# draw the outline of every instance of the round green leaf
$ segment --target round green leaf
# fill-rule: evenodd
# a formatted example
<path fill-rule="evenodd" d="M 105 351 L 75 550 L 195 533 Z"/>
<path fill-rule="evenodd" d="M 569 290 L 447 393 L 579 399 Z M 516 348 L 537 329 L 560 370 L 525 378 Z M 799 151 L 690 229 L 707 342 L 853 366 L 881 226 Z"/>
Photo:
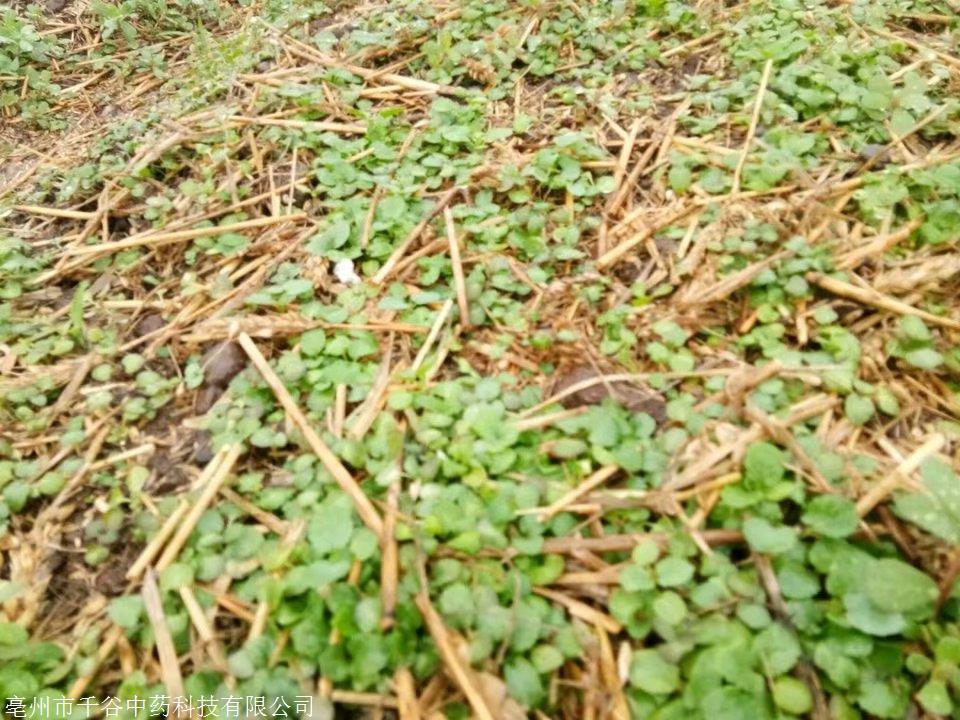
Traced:
<path fill-rule="evenodd" d="M 939 592 L 937 584 L 926 574 L 902 561 L 890 558 L 876 560 L 865 575 L 864 591 L 871 603 L 879 609 L 890 612 L 913 613 L 925 610 L 931 610 Z"/>
<path fill-rule="evenodd" d="M 658 562 L 655 566 L 658 584 L 663 587 L 674 587 L 682 585 L 689 581 L 693 577 L 694 571 L 694 566 L 688 561 L 682 558 L 670 556 Z"/>
<path fill-rule="evenodd" d="M 818 496 L 809 502 L 802 517 L 803 522 L 809 526 L 816 532 L 827 537 L 838 538 L 846 537 L 854 532 L 859 524 L 859 518 L 854 503 L 847 498 L 837 495 L 829 494 Z"/>
<path fill-rule="evenodd" d="M 657 695 L 669 694 L 677 689 L 679 685 L 679 671 L 677 667 L 667 662 L 657 650 L 642 650 L 634 654 L 630 668 L 629 676 L 631 684 L 646 692 Z"/>
<path fill-rule="evenodd" d="M 760 553 L 766 553 L 774 555 L 784 553 L 792 549 L 797 540 L 797 533 L 794 528 L 782 526 L 774 526 L 764 518 L 750 518 L 743 523 L 743 531 L 748 543 L 753 550 Z"/>
<path fill-rule="evenodd" d="M 773 696 L 775 705 L 786 712 L 797 715 L 808 713 L 812 708 L 812 696 L 805 683 L 791 676 L 777 678 L 773 685 Z"/>

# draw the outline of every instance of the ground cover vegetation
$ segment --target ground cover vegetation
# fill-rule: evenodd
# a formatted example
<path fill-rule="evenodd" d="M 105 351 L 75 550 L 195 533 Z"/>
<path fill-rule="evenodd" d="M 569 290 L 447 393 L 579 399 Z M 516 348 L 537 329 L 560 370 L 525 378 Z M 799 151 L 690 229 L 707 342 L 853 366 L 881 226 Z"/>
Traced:
<path fill-rule="evenodd" d="M 264 697 L 266 715 L 294 714 L 295 698 L 312 697 L 312 716 L 416 719 L 517 718 L 914 718 L 960 714 L 960 77 L 960 10 L 954 0 L 519 0 L 353 2 L 304 0 L 49 0 L 44 6 L 16 0 L 0 8 L 0 440 L 0 698 L 60 700 L 61 716 L 139 717 L 134 698 L 197 698 Z M 115 698 L 116 707 L 82 707 L 82 697 Z"/>

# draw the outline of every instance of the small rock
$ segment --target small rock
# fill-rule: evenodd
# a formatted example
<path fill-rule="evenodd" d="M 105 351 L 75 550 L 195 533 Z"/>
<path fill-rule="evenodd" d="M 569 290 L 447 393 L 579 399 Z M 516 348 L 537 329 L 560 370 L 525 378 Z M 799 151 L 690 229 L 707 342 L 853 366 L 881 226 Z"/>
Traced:
<path fill-rule="evenodd" d="M 357 275 L 353 261 L 349 259 L 344 259 L 337 262 L 334 267 L 334 274 L 339 281 L 347 285 L 353 285 L 361 282 L 361 278 Z"/>
<path fill-rule="evenodd" d="M 212 439 L 210 433 L 206 431 L 197 431 L 194 436 L 194 447 L 192 459 L 196 465 L 205 465 L 211 461 L 214 455 L 212 444 Z"/>
<path fill-rule="evenodd" d="M 199 389 L 196 400 L 194 410 L 199 415 L 204 415 L 211 409 L 226 390 L 225 386 L 217 385 L 205 385 Z"/>
<path fill-rule="evenodd" d="M 358 23 L 349 23 L 344 26 L 340 26 L 333 30 L 333 34 L 338 40 L 344 36 L 357 30 L 359 26 Z"/>
<path fill-rule="evenodd" d="M 162 316 L 155 313 L 144 315 L 136 324 L 133 331 L 134 336 L 138 338 L 157 331 L 164 327 L 166 323 Z"/>
<path fill-rule="evenodd" d="M 659 425 L 666 421 L 666 402 L 659 394 L 651 390 L 638 387 L 636 383 L 618 382 L 602 382 L 598 381 L 563 398 L 559 401 L 564 407 L 571 408 L 602 403 L 607 397 L 611 397 L 632 412 L 643 412 L 649 414 Z M 559 376 L 551 388 L 551 394 L 555 394 L 588 380 L 598 378 L 598 372 L 590 365 L 579 365 Z"/>
<path fill-rule="evenodd" d="M 219 386 L 224 389 L 236 374 L 240 372 L 247 364 L 247 356 L 237 342 L 229 341 L 224 341 L 208 349 L 201 358 L 204 375 L 204 386 Z"/>
<path fill-rule="evenodd" d="M 872 162 L 875 166 L 885 164 L 890 161 L 889 149 L 884 145 L 870 143 L 865 145 L 860 149 L 859 154 L 860 159 L 867 162 Z"/>
<path fill-rule="evenodd" d="M 61 12 L 67 7 L 69 0 L 48 0 L 43 7 L 46 14 L 56 14 Z"/>
<path fill-rule="evenodd" d="M 678 243 L 675 239 L 663 237 L 656 237 L 653 241 L 655 247 L 662 255 L 671 256 L 677 251 Z"/>

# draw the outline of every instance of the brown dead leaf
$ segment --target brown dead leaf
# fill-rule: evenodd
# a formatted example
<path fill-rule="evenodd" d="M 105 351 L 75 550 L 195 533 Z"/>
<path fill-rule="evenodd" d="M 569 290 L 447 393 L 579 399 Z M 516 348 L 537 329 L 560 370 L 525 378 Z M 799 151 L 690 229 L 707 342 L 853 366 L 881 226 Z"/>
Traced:
<path fill-rule="evenodd" d="M 561 399 L 560 403 L 567 408 L 601 404 L 606 397 L 611 397 L 630 411 L 648 413 L 659 425 L 666 421 L 666 404 L 662 396 L 652 390 L 639 387 L 635 384 L 621 381 L 611 382 L 602 381 L 600 373 L 590 365 L 578 365 L 557 377 L 549 394 L 555 395 L 578 384 L 593 380 L 597 381 Z"/>
<path fill-rule="evenodd" d="M 509 696 L 505 682 L 497 676 L 487 672 L 474 670 L 469 664 L 469 651 L 467 642 L 460 635 L 450 632 L 451 639 L 456 649 L 457 653 L 464 662 L 464 668 L 472 678 L 474 683 L 486 702 L 488 707 L 498 720 L 526 720 L 527 715 L 523 708 Z"/>

